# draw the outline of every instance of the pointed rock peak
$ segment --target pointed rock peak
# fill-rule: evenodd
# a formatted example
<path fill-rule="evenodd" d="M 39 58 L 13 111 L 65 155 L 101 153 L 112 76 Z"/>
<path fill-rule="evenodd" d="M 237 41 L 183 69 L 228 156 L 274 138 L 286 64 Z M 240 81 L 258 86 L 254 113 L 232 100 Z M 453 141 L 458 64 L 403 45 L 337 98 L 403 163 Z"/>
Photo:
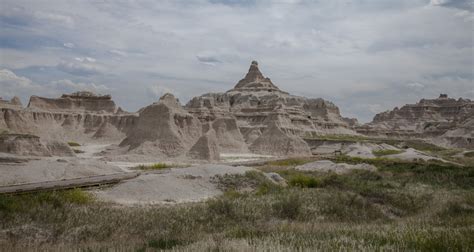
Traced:
<path fill-rule="evenodd" d="M 159 102 L 166 104 L 170 106 L 177 107 L 181 107 L 181 105 L 179 101 L 174 95 L 170 93 L 167 93 L 160 97 Z"/>
<path fill-rule="evenodd" d="M 256 61 L 252 61 L 248 72 L 244 78 L 244 79 L 240 80 L 234 88 L 234 90 L 246 91 L 262 91 L 260 90 L 272 91 L 279 90 L 271 81 L 269 78 L 265 78 L 258 68 L 258 62 Z"/>

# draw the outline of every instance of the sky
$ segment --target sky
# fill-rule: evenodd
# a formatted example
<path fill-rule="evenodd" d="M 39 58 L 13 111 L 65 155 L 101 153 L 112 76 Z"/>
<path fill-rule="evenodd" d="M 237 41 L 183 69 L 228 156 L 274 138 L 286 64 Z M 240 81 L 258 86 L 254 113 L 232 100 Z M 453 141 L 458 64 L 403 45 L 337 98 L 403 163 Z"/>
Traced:
<path fill-rule="evenodd" d="M 232 88 L 246 73 L 252 60 L 258 60 L 261 71 L 278 87 L 292 94 L 314 98 L 320 97 L 333 102 L 339 107 L 343 116 L 357 118 L 364 123 L 370 121 L 375 114 L 408 103 L 415 103 L 422 98 L 436 98 L 441 92 L 453 97 L 474 99 L 473 0 L 202 0 L 0 0 L 0 96 L 8 100 L 17 94 L 26 105 L 31 95 L 53 97 L 79 90 L 85 90 L 111 95 L 117 104 L 128 111 L 135 111 L 158 100 L 163 93 L 172 92 L 185 104 L 190 98 L 209 92 L 224 92 Z"/>

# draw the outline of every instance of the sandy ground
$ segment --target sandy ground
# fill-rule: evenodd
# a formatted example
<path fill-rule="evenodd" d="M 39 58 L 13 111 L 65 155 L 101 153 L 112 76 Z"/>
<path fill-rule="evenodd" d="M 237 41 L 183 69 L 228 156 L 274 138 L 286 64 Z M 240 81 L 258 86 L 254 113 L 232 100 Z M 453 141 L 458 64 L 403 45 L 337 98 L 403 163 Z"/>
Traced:
<path fill-rule="evenodd" d="M 274 156 L 268 155 L 263 155 L 248 153 L 221 153 L 220 156 L 222 162 L 226 162 L 230 163 L 239 162 L 256 161 L 258 160 L 274 158 Z"/>
<path fill-rule="evenodd" d="M 434 157 L 420 151 L 416 150 L 412 148 L 408 148 L 410 149 L 406 149 L 405 152 L 399 154 L 387 155 L 382 157 L 387 158 L 391 158 L 398 159 L 407 160 L 411 161 L 416 159 L 431 160 L 437 160 L 445 162 L 449 162 L 445 160 L 440 158 Z"/>
<path fill-rule="evenodd" d="M 374 171 L 377 169 L 375 166 L 367 164 L 362 164 L 352 165 L 344 163 L 335 163 L 329 160 L 321 160 L 309 163 L 295 167 L 296 170 L 307 171 L 331 172 L 333 172 L 339 174 L 347 173 L 351 171 L 356 169 L 361 170 L 367 170 Z"/>
<path fill-rule="evenodd" d="M 210 180 L 214 175 L 235 174 L 243 174 L 247 171 L 254 169 L 240 166 L 236 167 L 224 165 L 202 165 L 185 168 L 173 168 L 168 170 L 164 170 L 157 174 L 149 173 L 130 180 L 125 181 L 113 187 L 102 190 L 94 191 L 97 198 L 104 201 L 130 205 L 131 204 L 163 204 L 201 201 L 224 193 L 215 186 Z"/>

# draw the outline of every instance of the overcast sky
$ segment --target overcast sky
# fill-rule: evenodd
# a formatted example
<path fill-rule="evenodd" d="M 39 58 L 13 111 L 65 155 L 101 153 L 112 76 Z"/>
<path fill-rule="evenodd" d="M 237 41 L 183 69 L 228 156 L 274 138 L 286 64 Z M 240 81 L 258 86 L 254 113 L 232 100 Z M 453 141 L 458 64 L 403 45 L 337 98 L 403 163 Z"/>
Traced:
<path fill-rule="evenodd" d="M 85 90 L 111 94 L 116 102 L 126 110 L 134 111 L 155 101 L 165 92 L 172 92 L 184 103 L 194 96 L 209 92 L 224 92 L 230 89 L 245 75 L 252 60 L 257 60 L 264 75 L 270 77 L 279 88 L 293 94 L 330 100 L 338 106 L 344 116 L 355 117 L 364 122 L 371 120 L 374 114 L 394 107 L 447 93 L 451 96 L 474 99 L 473 1 L 469 0 L 209 0 L 184 1 L 123 0 L 0 0 L 0 97 L 9 98 L 17 94 L 26 104 L 31 94 L 54 97 L 66 92 Z"/>

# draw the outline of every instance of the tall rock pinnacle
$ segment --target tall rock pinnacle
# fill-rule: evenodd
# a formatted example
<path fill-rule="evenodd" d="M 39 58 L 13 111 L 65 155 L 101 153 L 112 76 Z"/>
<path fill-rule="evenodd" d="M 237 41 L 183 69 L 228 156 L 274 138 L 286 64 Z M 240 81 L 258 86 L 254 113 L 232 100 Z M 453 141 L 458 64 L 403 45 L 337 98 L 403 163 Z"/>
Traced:
<path fill-rule="evenodd" d="M 274 85 L 269 78 L 265 78 L 258 68 L 258 62 L 256 61 L 252 61 L 248 72 L 244 78 L 244 79 L 240 80 L 234 88 L 234 90 L 238 90 L 245 91 L 243 90 L 256 91 L 264 90 L 269 91 L 280 91 L 279 88 Z"/>

